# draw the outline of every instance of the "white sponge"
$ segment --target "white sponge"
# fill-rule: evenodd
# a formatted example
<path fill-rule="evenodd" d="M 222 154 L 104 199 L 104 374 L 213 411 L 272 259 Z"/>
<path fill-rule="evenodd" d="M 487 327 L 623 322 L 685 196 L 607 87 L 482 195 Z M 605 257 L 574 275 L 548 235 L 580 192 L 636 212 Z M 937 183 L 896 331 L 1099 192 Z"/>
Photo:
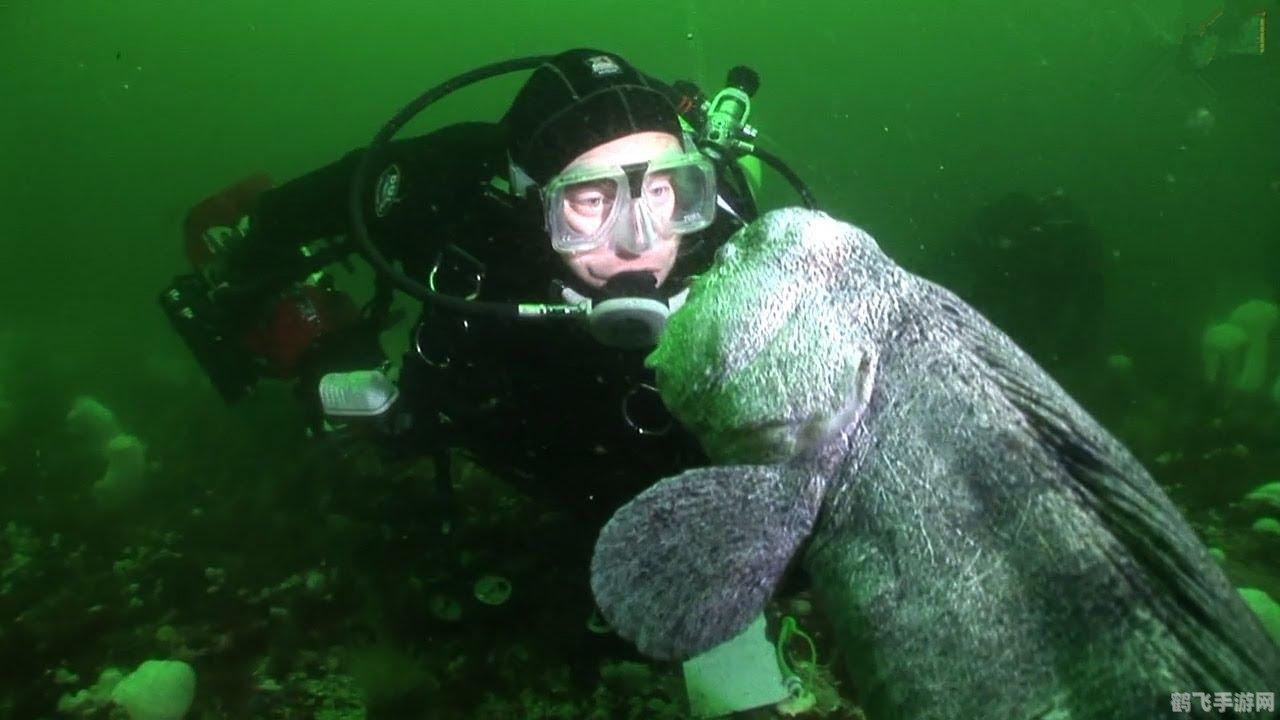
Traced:
<path fill-rule="evenodd" d="M 117 684 L 112 693 L 112 700 L 126 711 L 130 720 L 181 720 L 190 708 L 194 698 L 196 677 L 192 666 L 180 661 L 168 661 L 150 660 L 144 662 L 133 672 Z"/>

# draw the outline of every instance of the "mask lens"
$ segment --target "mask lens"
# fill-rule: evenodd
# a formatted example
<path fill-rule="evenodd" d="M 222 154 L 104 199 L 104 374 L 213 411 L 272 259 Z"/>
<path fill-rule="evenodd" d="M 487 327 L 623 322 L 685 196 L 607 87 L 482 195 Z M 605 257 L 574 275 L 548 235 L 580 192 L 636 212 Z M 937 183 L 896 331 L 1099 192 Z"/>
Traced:
<path fill-rule="evenodd" d="M 673 171 L 650 171 L 644 178 L 644 183 L 641 197 L 647 208 L 650 216 L 659 227 L 665 227 L 669 226 L 674 215 L 677 201 L 677 182 Z"/>
<path fill-rule="evenodd" d="M 625 179 L 618 177 L 615 169 L 595 172 L 578 172 L 558 178 L 549 183 L 544 198 L 547 216 L 547 226 L 554 249 L 560 252 L 578 252 L 594 248 L 602 243 L 618 212 Z"/>
<path fill-rule="evenodd" d="M 650 163 L 643 175 L 632 174 L 640 188 L 633 187 L 623 167 L 598 168 L 567 173 L 548 184 L 544 199 L 553 247 L 560 252 L 569 253 L 590 250 L 609 240 L 635 253 L 646 249 L 659 239 L 703 229 L 712 222 L 715 208 L 715 178 L 711 163 L 698 153 L 659 158 Z M 639 233 L 645 237 L 631 237 Z"/>
<path fill-rule="evenodd" d="M 576 183 L 566 186 L 564 193 L 562 212 L 570 229 L 578 235 L 587 236 L 594 236 L 602 230 L 605 221 L 612 213 L 618 197 L 618 185 L 609 179 L 602 179 Z"/>
<path fill-rule="evenodd" d="M 700 155 L 692 154 L 664 162 L 658 162 L 647 172 L 642 198 L 657 229 L 664 236 L 692 232 L 705 228 L 714 219 L 715 201 L 715 183 L 714 172 L 710 163 Z"/>

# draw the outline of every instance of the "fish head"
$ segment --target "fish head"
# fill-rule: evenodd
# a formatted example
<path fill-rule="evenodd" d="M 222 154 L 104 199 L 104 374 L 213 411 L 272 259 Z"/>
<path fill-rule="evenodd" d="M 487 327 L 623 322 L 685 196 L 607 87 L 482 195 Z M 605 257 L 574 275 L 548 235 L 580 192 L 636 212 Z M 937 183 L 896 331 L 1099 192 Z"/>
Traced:
<path fill-rule="evenodd" d="M 818 448 L 860 419 L 867 408 L 874 383 L 887 299 L 903 272 L 885 257 L 869 234 L 818 211 L 790 207 L 768 213 L 738 232 L 721 248 L 710 270 L 695 280 L 683 306 L 672 315 L 656 350 L 647 358 L 663 400 L 682 424 L 697 436 L 714 462 L 773 462 Z"/>

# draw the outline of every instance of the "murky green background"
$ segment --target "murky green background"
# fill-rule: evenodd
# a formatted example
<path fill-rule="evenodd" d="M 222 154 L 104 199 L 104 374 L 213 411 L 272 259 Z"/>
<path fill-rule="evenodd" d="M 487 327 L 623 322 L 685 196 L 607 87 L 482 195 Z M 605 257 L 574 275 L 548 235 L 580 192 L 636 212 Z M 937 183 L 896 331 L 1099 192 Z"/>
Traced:
<path fill-rule="evenodd" d="M 0 5 L 0 85 L 7 110 L 1 114 L 4 227 L 2 306 L 19 308 L 21 329 L 37 332 L 51 322 L 71 336 L 61 350 L 74 353 L 86 332 L 103 341 L 92 352 L 114 355 L 136 342 L 173 352 L 162 318 L 149 307 L 158 283 L 182 265 L 175 229 L 185 209 L 217 188 L 259 167 L 283 181 L 365 142 L 394 109 L 441 78 L 496 59 L 586 45 L 614 49 L 661 78 L 689 77 L 712 89 L 734 63 L 751 64 L 762 76 L 756 120 L 770 145 L 799 168 L 833 212 L 870 229 L 903 260 L 945 251 L 947 236 L 982 203 L 1009 190 L 1067 188 L 1095 220 L 1117 257 L 1111 269 L 1114 314 L 1133 335 L 1134 352 L 1195 357 L 1192 345 L 1206 317 L 1243 296 L 1271 291 L 1279 263 L 1270 260 L 1280 216 L 1275 63 L 1215 68 L 1190 78 L 1172 68 L 1170 41 L 1197 12 L 1172 2 L 1113 3 L 1101 8 L 1060 0 L 1032 4 L 966 0 L 949 3 L 720 2 L 594 3 L 483 3 L 225 2 L 177 6 L 158 2 L 95 3 L 54 0 Z M 432 122 L 495 116 L 519 78 L 471 90 L 439 106 Z M 1201 105 L 1211 109 L 1217 122 L 1208 137 L 1187 137 L 1185 118 Z"/>
<path fill-rule="evenodd" d="M 256 169 L 286 181 L 360 146 L 404 103 L 444 78 L 491 61 L 588 45 L 618 52 L 649 73 L 669 80 L 690 79 L 714 93 L 732 65 L 749 64 L 762 76 L 753 117 L 764 145 L 791 163 L 830 212 L 870 230 L 897 260 L 928 275 L 983 274 L 955 241 L 979 209 L 1009 192 L 1065 193 L 1086 213 L 1105 250 L 1105 296 L 1096 349 L 1045 361 L 1073 391 L 1219 533 L 1237 491 L 1280 476 L 1273 406 L 1268 398 L 1224 408 L 1203 383 L 1202 332 L 1246 299 L 1276 299 L 1280 271 L 1280 41 L 1263 57 L 1224 57 L 1197 73 L 1175 67 L 1176 42 L 1184 27 L 1211 13 L 1214 2 L 1045 0 L 1033 3 L 989 0 L 913 3 L 897 1 L 577 2 L 195 2 L 0 0 L 0 395 L 8 399 L 10 419 L 0 438 L 0 521 L 107 543 L 128 543 L 152 515 L 157 528 L 182 529 L 171 508 L 207 504 L 218 487 L 279 524 L 206 535 L 190 546 L 225 552 L 267 543 L 308 524 L 303 498 L 334 493 L 313 478 L 300 478 L 290 455 L 304 445 L 283 388 L 228 411 L 204 381 L 154 303 L 168 278 L 185 270 L 178 227 L 188 207 Z M 97 515 L 79 487 L 100 470 L 69 446 L 61 425 L 70 399 L 83 393 L 103 399 L 180 476 L 136 518 Z M 415 131 L 463 119 L 496 119 L 523 77 L 510 77 L 462 92 L 433 108 Z M 96 632 L 83 631 L 78 667 L 136 663 L 138 653 L 113 655 Z M 1108 355 L 1130 357 L 1135 380 L 1108 380 Z M 766 177 L 766 205 L 795 202 L 779 178 Z M 1276 586 L 1255 563 L 1236 569 L 1255 584 Z M 46 667 L 14 675 L 27 690 Z M 297 571 L 313 559 L 281 561 L 282 574 Z M 49 651 L 38 662 L 51 665 L 69 658 Z"/>

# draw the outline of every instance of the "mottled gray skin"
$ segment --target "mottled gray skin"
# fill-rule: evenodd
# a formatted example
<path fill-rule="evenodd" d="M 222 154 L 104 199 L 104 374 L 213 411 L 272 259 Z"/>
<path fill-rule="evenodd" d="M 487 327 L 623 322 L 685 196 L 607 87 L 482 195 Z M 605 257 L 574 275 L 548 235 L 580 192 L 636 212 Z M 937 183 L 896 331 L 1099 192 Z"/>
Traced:
<path fill-rule="evenodd" d="M 762 610 L 794 558 L 801 563 L 833 624 L 855 688 L 871 719 L 1171 718 L 1170 692 L 1280 691 L 1280 653 L 1180 514 L 1142 466 L 1009 339 L 949 291 L 904 271 L 884 255 L 868 234 L 820 213 L 790 208 L 770 213 L 735 236 L 710 271 L 697 281 L 651 359 L 663 398 L 718 464 L 659 481 L 618 512 L 601 533 L 592 564 L 592 587 L 601 610 L 617 631 L 651 656 L 676 660 L 693 656 L 737 634 Z"/>

